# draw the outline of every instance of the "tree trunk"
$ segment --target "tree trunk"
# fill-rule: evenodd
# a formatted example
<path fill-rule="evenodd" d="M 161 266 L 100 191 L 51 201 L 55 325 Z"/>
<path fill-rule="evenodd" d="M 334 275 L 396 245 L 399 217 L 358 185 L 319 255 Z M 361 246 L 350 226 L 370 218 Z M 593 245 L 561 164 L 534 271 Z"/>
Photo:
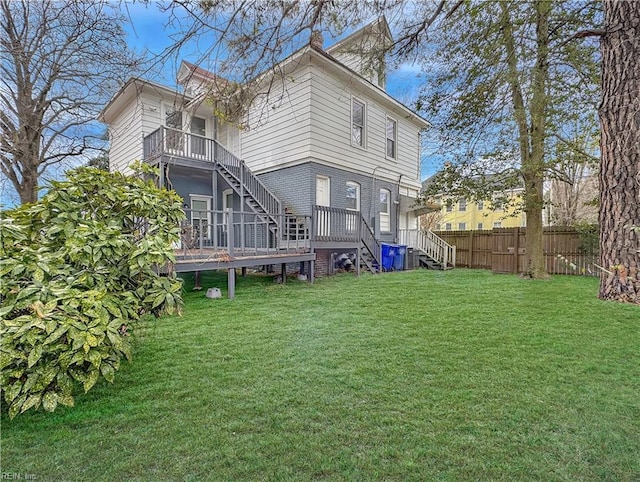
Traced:
<path fill-rule="evenodd" d="M 33 166 L 24 165 L 22 182 L 17 185 L 14 185 L 19 195 L 21 204 L 34 203 L 38 200 L 38 182 L 37 165 Z"/>
<path fill-rule="evenodd" d="M 606 34 L 602 37 L 602 99 L 599 111 L 601 127 L 600 210 L 599 214 L 600 232 L 600 262 L 605 271 L 601 273 L 599 298 L 640 304 L 640 276 L 639 272 L 640 244 L 640 146 L 640 69 L 637 64 L 640 57 L 640 2 L 611 0 L 604 0 Z"/>

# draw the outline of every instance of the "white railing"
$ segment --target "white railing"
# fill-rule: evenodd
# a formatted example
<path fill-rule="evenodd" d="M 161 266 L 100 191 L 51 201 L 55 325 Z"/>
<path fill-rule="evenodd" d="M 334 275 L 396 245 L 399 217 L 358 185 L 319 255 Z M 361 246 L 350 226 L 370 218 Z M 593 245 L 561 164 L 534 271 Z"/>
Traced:
<path fill-rule="evenodd" d="M 445 270 L 448 267 L 455 267 L 456 261 L 456 247 L 449 244 L 429 230 L 430 231 L 423 231 L 415 229 L 399 229 L 399 243 L 420 250 L 433 259 L 442 265 Z"/>

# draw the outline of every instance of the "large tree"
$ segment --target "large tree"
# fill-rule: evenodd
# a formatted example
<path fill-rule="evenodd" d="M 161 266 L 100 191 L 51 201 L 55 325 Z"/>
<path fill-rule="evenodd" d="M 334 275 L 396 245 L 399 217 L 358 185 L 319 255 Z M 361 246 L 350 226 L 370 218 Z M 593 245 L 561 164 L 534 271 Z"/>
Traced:
<path fill-rule="evenodd" d="M 605 0 L 605 29 L 601 32 L 602 66 L 602 100 L 599 111 L 601 124 L 600 205 L 599 215 L 601 264 L 604 269 L 601 279 L 599 298 L 640 303 L 640 98 L 640 68 L 638 64 L 640 57 L 640 2 L 611 0 Z"/>
<path fill-rule="evenodd" d="M 138 61 L 128 48 L 122 26 L 124 18 L 117 12 L 117 6 L 106 0 L 54 0 L 22 1 L 0 0 L 0 45 L 2 56 L 0 71 L 0 169 L 16 190 L 22 203 L 37 201 L 38 180 L 48 171 L 65 162 L 84 156 L 92 157 L 105 144 L 95 121 L 97 114 L 121 81 L 125 80 L 138 65 Z"/>
<path fill-rule="evenodd" d="M 597 44 L 593 42 L 582 44 L 568 43 L 567 39 L 578 29 L 596 25 L 599 13 L 595 2 L 535 0 L 516 2 L 515 1 L 440 2 L 443 19 L 432 22 L 433 34 L 427 40 L 425 31 L 416 33 L 416 23 L 407 23 L 399 40 L 400 53 L 412 53 L 428 40 L 431 46 L 423 60 L 431 82 L 424 88 L 423 103 L 428 115 L 440 129 L 440 148 L 455 160 L 442 179 L 447 188 L 457 188 L 457 194 L 480 198 L 489 196 L 493 190 L 508 189 L 518 185 L 525 187 L 521 206 L 527 219 L 526 253 L 527 262 L 524 274 L 533 278 L 546 278 L 545 261 L 542 239 L 544 198 L 543 185 L 545 179 L 556 171 L 557 161 L 550 153 L 569 141 L 562 136 L 564 123 L 580 118 L 585 110 L 595 109 L 597 94 Z M 426 13 L 416 17 L 430 19 Z"/>

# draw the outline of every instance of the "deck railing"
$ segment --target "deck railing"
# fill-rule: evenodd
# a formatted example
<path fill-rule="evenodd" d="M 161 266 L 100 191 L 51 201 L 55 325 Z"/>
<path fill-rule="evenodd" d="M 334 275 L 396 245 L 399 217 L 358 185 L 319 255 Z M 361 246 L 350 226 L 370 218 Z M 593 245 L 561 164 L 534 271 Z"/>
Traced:
<path fill-rule="evenodd" d="M 250 196 L 265 214 L 273 213 L 279 215 L 281 211 L 281 204 L 279 200 L 246 165 L 244 161 L 240 159 L 215 140 L 183 131 L 162 126 L 144 138 L 144 158 L 148 161 L 154 160 L 162 156 L 171 156 L 214 163 L 220 167 L 222 173 L 238 192 L 241 197 Z"/>
<path fill-rule="evenodd" d="M 197 210 L 185 209 L 186 220 L 181 223 L 181 239 L 175 250 L 184 256 L 192 255 L 205 256 L 231 257 L 307 251 L 310 247 L 311 216 L 298 216 L 271 213 L 267 215 L 229 210 Z M 280 227 L 274 230 L 273 223 L 269 218 L 276 219 Z"/>
<path fill-rule="evenodd" d="M 449 244 L 429 230 L 429 231 L 402 229 L 399 232 L 399 240 L 400 244 L 419 249 L 436 261 L 440 263 L 445 269 L 449 266 L 455 267 L 456 261 L 456 247 Z"/>

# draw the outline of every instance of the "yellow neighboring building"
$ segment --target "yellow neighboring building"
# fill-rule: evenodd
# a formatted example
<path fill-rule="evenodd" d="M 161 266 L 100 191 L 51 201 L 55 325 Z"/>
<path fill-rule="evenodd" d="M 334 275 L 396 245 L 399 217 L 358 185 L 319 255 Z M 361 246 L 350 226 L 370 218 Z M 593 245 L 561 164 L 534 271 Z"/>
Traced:
<path fill-rule="evenodd" d="M 518 209 L 513 205 L 519 205 L 522 198 L 522 188 L 504 193 L 509 200 L 504 206 L 497 202 L 485 201 L 472 202 L 462 198 L 453 198 L 446 196 L 435 196 L 435 201 L 442 206 L 440 210 L 430 221 L 431 226 L 422 226 L 433 230 L 452 231 L 475 230 L 484 230 L 496 228 L 517 227 L 526 227 L 526 220 L 525 213 Z"/>

